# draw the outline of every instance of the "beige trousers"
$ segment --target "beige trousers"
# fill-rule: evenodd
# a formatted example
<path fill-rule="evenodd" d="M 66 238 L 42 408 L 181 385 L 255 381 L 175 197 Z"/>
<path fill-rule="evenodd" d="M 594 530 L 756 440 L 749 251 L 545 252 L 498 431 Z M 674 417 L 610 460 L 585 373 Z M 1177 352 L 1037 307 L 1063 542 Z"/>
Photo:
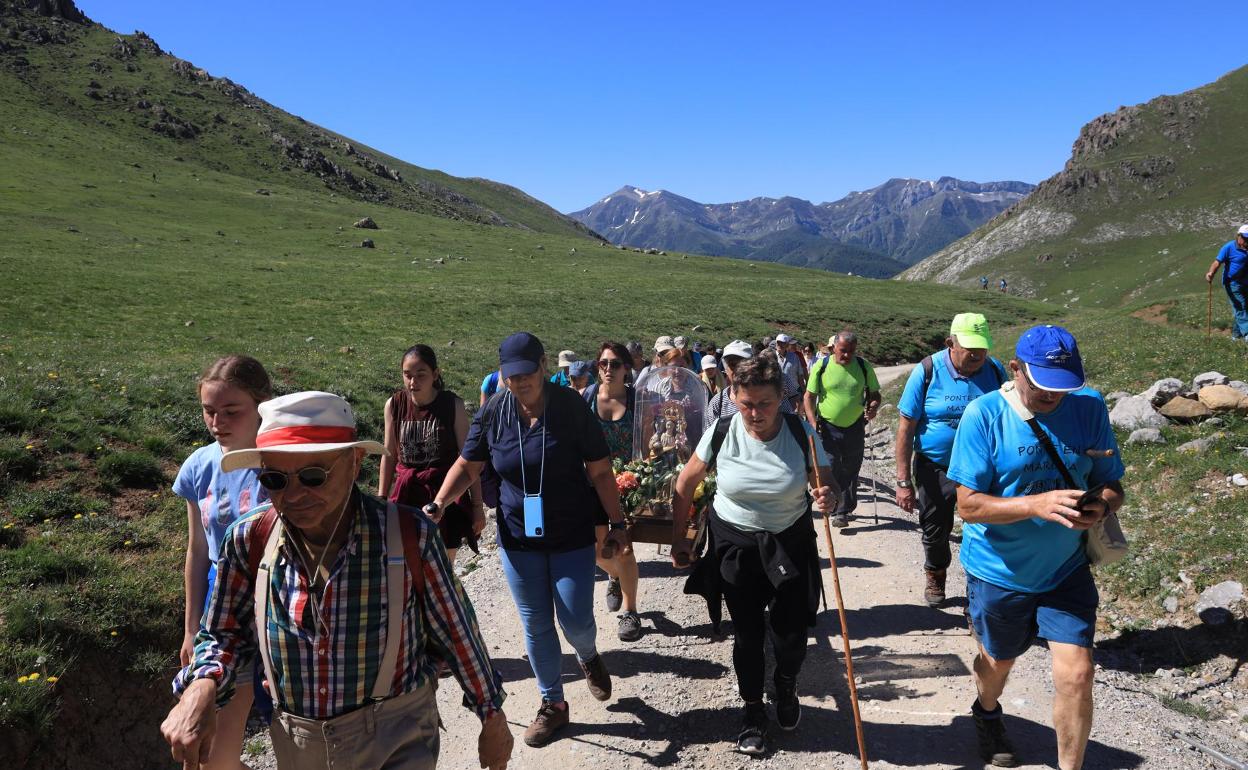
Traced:
<path fill-rule="evenodd" d="M 308 719 L 277 711 L 269 729 L 279 770 L 434 770 L 439 752 L 439 719 L 433 686 L 428 683 L 416 690 L 327 720 Z"/>

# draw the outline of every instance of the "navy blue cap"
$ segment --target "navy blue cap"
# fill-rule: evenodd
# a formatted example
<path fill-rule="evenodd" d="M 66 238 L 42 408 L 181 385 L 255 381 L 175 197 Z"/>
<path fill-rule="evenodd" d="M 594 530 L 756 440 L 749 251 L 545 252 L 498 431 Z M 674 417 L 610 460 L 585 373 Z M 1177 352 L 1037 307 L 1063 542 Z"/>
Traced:
<path fill-rule="evenodd" d="M 545 353 L 543 343 L 534 335 L 527 332 L 518 332 L 506 338 L 500 345 L 499 352 L 500 374 L 504 379 L 515 376 L 531 374 L 537 370 Z"/>
<path fill-rule="evenodd" d="M 1032 383 L 1042 390 L 1058 392 L 1070 392 L 1083 388 L 1085 381 L 1084 369 L 1074 336 L 1064 328 L 1052 325 L 1040 325 L 1028 329 L 1020 338 L 1016 346 L 1016 358 L 1023 363 L 1026 374 Z"/>

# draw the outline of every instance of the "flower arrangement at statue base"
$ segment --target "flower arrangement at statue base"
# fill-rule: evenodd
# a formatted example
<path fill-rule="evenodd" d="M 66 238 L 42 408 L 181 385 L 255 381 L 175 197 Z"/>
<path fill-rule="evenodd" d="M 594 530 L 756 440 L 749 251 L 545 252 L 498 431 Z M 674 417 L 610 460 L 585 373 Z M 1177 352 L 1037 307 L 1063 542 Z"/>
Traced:
<path fill-rule="evenodd" d="M 634 460 L 626 463 L 614 461 L 615 482 L 620 495 L 620 507 L 629 525 L 630 538 L 635 542 L 647 542 L 671 545 L 675 536 L 673 528 L 674 520 L 672 510 L 676 481 L 684 467 L 683 463 L 672 464 L 667 458 Z M 687 533 L 699 533 L 705 526 L 706 514 L 715 491 L 715 476 L 709 473 L 695 490 L 692 510 L 687 525 Z"/>

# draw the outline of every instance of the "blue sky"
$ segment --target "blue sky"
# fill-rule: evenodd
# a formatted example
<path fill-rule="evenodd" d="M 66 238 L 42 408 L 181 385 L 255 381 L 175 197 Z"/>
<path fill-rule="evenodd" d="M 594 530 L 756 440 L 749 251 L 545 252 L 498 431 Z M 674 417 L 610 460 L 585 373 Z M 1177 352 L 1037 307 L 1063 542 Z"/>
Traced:
<path fill-rule="evenodd" d="M 1061 169 L 1081 125 L 1105 111 L 1202 85 L 1248 62 L 1240 28 L 1242 2 L 1134 2 L 1022 3 L 942 1 L 862 4 L 819 2 L 469 2 L 377 0 L 367 3 L 215 0 L 208 4 L 155 0 L 77 0 L 85 14 L 118 32 L 147 31 L 168 51 L 241 84 L 279 107 L 417 165 L 514 184 L 563 211 L 579 210 L 625 184 L 672 191 L 707 203 L 789 194 L 822 203 L 896 177 L 1039 181 Z"/>

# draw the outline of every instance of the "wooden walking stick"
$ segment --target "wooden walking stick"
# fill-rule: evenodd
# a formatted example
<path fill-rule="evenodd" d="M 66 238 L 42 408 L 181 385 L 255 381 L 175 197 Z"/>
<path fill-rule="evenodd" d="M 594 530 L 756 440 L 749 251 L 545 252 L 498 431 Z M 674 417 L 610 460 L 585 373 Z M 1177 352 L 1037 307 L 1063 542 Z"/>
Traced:
<path fill-rule="evenodd" d="M 1207 319 L 1206 336 L 1211 337 L 1212 301 L 1212 282 L 1211 280 L 1206 283 L 1208 283 L 1208 290 L 1207 294 L 1208 298 L 1207 307 Z"/>
<path fill-rule="evenodd" d="M 849 691 L 861 766 L 862 770 L 868 770 L 868 762 L 853 666 L 852 655 L 843 600 L 839 580 L 836 558 L 828 515 L 824 513 L 822 517 L 833 579 L 835 597 L 840 623 L 846 663 L 846 674 Z M 818 457 L 813 436 L 808 436 L 812 460 Z M 817 488 L 823 486 L 816 461 L 813 465 Z"/>

